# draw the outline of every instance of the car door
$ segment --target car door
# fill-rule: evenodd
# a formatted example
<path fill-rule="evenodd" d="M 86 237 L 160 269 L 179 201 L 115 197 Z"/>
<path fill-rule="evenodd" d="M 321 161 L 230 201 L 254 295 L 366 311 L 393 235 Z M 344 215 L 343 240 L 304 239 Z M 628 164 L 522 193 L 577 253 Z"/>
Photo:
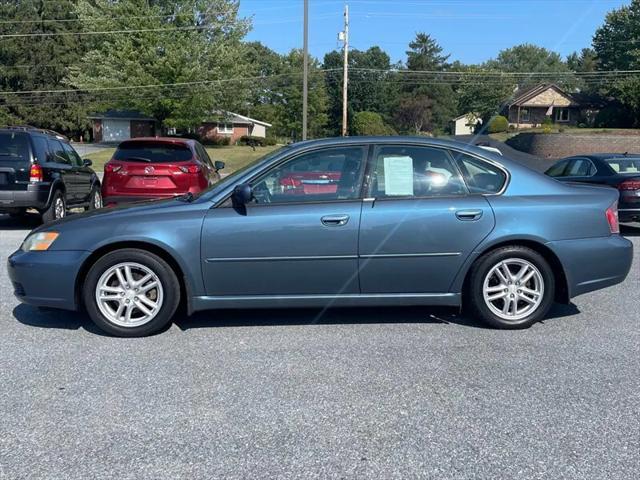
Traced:
<path fill-rule="evenodd" d="M 66 192 L 66 199 L 67 203 L 76 203 L 78 195 L 77 190 L 77 181 L 75 177 L 75 171 L 70 159 L 64 149 L 62 142 L 56 139 L 48 138 L 49 152 L 49 167 L 58 172 L 65 186 Z"/>
<path fill-rule="evenodd" d="M 63 147 L 67 156 L 71 162 L 73 175 L 73 179 L 75 191 L 75 197 L 74 202 L 79 203 L 85 203 L 89 202 L 92 187 L 93 171 L 90 167 L 84 165 L 83 161 L 80 156 L 71 145 L 63 142 Z"/>
<path fill-rule="evenodd" d="M 280 162 L 251 181 L 255 200 L 242 209 L 233 208 L 230 201 L 210 210 L 205 217 L 202 234 L 202 266 L 207 294 L 211 296 L 359 294 L 357 248 L 362 202 L 360 194 L 366 155 L 365 146 L 347 146 L 336 148 L 325 148 L 296 155 Z"/>
<path fill-rule="evenodd" d="M 484 167 L 482 162 L 471 156 L 473 163 L 467 171 L 466 183 L 457 164 L 462 164 L 462 154 L 454 156 L 448 150 L 424 146 L 382 145 L 375 148 L 371 161 L 368 194 L 363 206 L 359 244 L 361 290 L 363 294 L 434 293 L 446 293 L 465 260 L 474 249 L 492 230 L 495 224 L 493 212 L 484 194 L 501 191 L 507 176 L 495 166 Z M 470 191 L 466 184 L 473 185 L 474 191 Z"/>

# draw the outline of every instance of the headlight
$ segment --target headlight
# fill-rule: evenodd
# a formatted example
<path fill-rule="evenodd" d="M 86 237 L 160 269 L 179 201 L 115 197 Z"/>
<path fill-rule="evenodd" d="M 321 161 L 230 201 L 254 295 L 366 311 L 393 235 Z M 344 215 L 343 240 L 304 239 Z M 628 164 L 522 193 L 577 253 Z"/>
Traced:
<path fill-rule="evenodd" d="M 23 243 L 21 249 L 26 252 L 33 251 L 44 251 L 48 250 L 53 243 L 58 237 L 60 233 L 54 232 L 42 232 L 30 235 Z"/>

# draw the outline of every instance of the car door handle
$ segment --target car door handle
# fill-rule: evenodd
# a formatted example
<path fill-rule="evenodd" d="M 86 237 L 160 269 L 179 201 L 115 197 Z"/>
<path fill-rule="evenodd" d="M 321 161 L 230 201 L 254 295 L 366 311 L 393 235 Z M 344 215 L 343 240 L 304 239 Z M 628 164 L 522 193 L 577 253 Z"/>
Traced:
<path fill-rule="evenodd" d="M 481 218 L 483 214 L 483 210 L 458 210 L 455 215 L 458 219 L 462 221 L 476 221 Z"/>
<path fill-rule="evenodd" d="M 321 218 L 322 224 L 326 226 L 345 226 L 348 222 L 350 217 L 347 215 L 328 215 L 330 216 L 325 216 Z"/>

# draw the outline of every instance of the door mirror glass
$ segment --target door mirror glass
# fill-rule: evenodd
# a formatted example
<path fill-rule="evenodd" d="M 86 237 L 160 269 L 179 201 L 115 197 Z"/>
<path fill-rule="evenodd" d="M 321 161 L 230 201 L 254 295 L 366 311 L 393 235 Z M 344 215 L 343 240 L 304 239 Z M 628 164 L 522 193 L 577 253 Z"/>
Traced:
<path fill-rule="evenodd" d="M 240 184 L 235 187 L 231 197 L 234 206 L 239 207 L 244 206 L 252 200 L 253 196 L 253 190 L 251 186 L 247 184 Z"/>
<path fill-rule="evenodd" d="M 224 169 L 226 165 L 225 162 L 221 161 L 215 161 L 214 163 L 214 167 L 216 171 L 218 171 Z"/>
<path fill-rule="evenodd" d="M 93 163 L 91 159 L 84 159 L 83 162 L 83 166 L 85 167 L 89 167 L 93 165 Z"/>

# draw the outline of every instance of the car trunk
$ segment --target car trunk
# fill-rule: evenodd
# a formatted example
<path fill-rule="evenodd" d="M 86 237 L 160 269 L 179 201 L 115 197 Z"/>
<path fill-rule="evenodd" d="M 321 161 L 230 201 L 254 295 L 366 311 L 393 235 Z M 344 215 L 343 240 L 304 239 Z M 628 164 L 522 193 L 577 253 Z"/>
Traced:
<path fill-rule="evenodd" d="M 185 173 L 180 169 L 181 163 L 142 163 L 126 162 L 118 165 L 122 165 L 121 170 L 110 176 L 110 185 L 118 195 L 142 195 L 151 193 L 155 195 L 168 195 L 184 193 L 194 184 L 193 174 Z"/>
<path fill-rule="evenodd" d="M 29 182 L 30 169 L 31 163 L 30 144 L 28 135 L 20 132 L 4 131 L 0 133 L 0 190 L 24 190 Z"/>

